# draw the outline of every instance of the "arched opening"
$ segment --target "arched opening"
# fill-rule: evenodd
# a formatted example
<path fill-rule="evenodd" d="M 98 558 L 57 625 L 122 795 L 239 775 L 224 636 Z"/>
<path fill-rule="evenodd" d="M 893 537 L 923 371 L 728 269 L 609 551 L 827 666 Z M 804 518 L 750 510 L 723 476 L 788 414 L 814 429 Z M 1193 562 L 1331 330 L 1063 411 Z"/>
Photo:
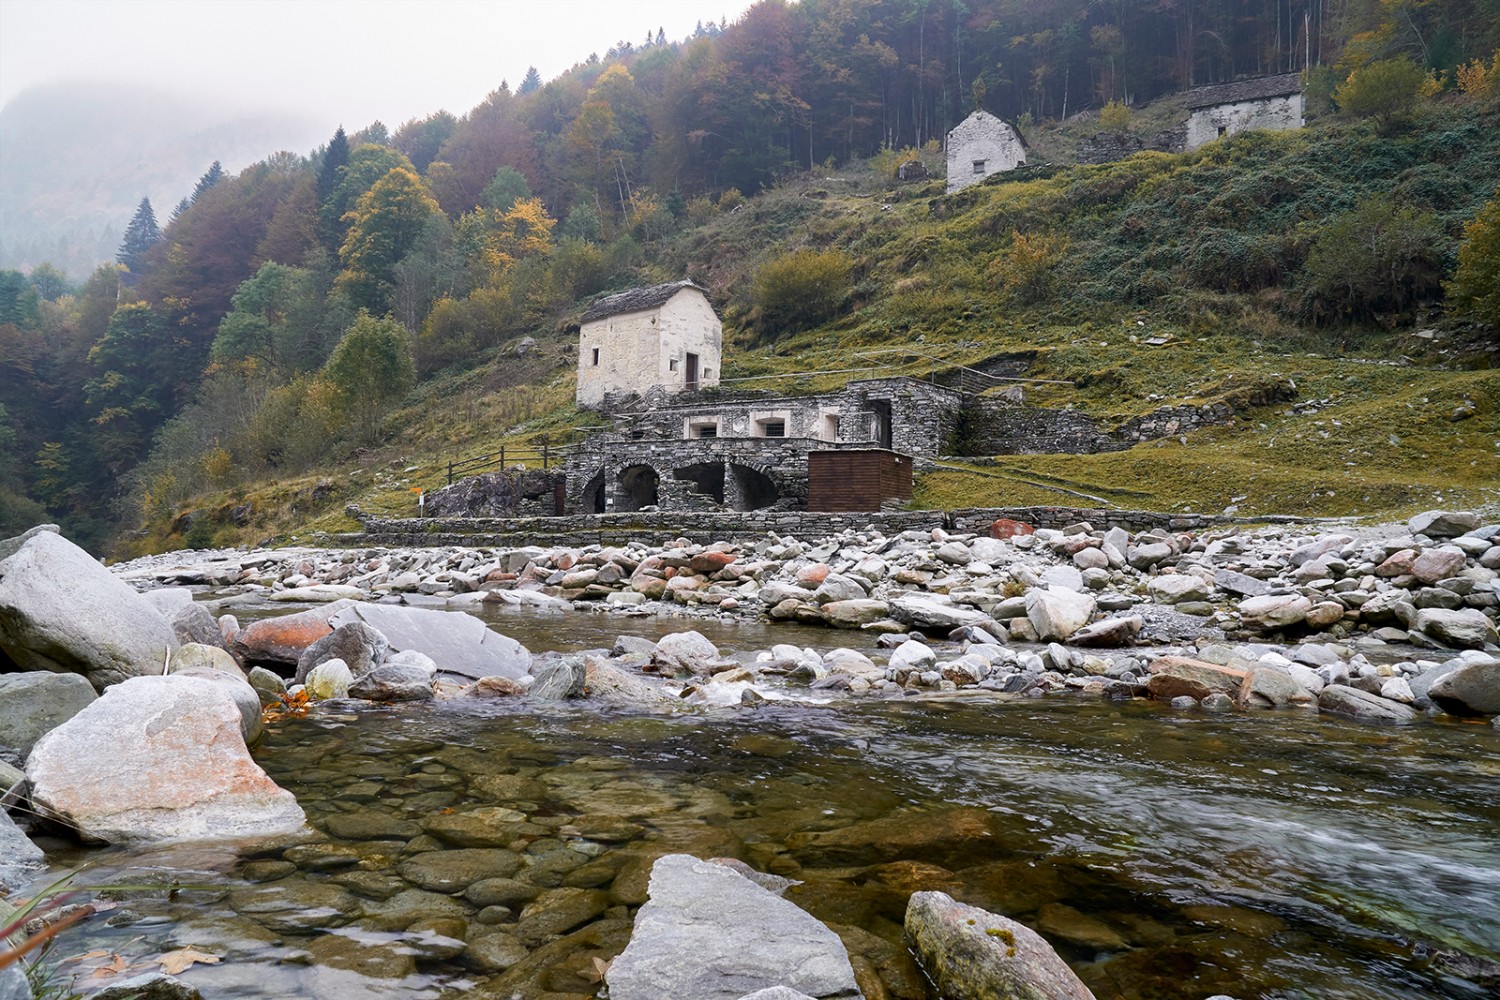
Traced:
<path fill-rule="evenodd" d="M 583 512 L 602 513 L 606 511 L 605 473 L 602 469 L 586 483 L 581 496 L 581 504 Z"/>
<path fill-rule="evenodd" d="M 769 476 L 751 467 L 729 463 L 726 467 L 725 490 L 731 509 L 742 511 L 756 510 L 771 506 L 780 498 L 778 489 Z"/>
<path fill-rule="evenodd" d="M 721 462 L 706 462 L 673 470 L 673 478 L 679 481 L 690 483 L 696 492 L 712 498 L 715 503 L 722 504 L 725 498 L 725 465 Z"/>
<path fill-rule="evenodd" d="M 615 512 L 625 512 L 634 511 L 658 504 L 658 490 L 659 476 L 655 469 L 645 465 L 629 466 L 621 472 L 619 478 L 619 488 L 616 495 Z"/>

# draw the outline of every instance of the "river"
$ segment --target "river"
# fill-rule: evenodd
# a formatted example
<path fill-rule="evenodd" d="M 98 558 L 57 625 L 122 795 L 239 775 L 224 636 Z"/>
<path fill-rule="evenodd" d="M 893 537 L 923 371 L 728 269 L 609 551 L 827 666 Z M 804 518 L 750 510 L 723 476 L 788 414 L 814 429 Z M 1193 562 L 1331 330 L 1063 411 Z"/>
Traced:
<path fill-rule="evenodd" d="M 322 829 L 341 817 L 345 836 L 321 847 L 172 848 L 140 852 L 47 845 L 56 865 L 93 864 L 87 878 L 177 879 L 197 887 L 171 894 L 123 893 L 120 908 L 68 933 L 63 949 L 94 955 L 61 967 L 86 977 L 110 962 L 143 969 L 155 955 L 190 946 L 221 961 L 191 966 L 181 975 L 211 998 L 595 996 L 594 970 L 622 945 L 652 857 L 671 851 L 733 856 L 802 881 L 787 896 L 842 931 L 857 959 L 894 997 L 923 995 L 899 939 L 906 894 L 935 887 L 1041 928 L 1099 998 L 1402 998 L 1491 996 L 1482 979 L 1500 960 L 1500 734 L 1491 726 L 1426 721 L 1400 728 L 1362 725 L 1300 711 L 1212 715 L 1064 697 L 1007 702 L 849 700 L 822 709 L 777 705 L 666 717 L 495 702 L 318 712 L 273 724 L 255 756 Z M 563 947 L 532 938 L 510 913 L 412 888 L 412 854 L 443 847 L 430 833 L 500 855 L 517 852 L 517 880 L 583 908 Z M 503 610 L 491 622 L 536 649 L 600 647 L 622 632 L 651 635 L 697 626 L 723 647 L 750 651 L 781 640 L 830 648 L 852 637 L 822 630 L 581 614 L 561 616 Z M 461 934 L 490 941 L 455 957 L 442 941 Z M 954 833 L 977 815 L 988 828 L 983 838 Z"/>

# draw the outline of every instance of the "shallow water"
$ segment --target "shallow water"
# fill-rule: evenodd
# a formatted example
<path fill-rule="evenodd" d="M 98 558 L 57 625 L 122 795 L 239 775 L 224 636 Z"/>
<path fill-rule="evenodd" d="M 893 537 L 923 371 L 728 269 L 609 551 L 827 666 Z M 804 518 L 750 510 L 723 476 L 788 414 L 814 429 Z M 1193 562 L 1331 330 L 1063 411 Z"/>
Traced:
<path fill-rule="evenodd" d="M 779 706 L 662 718 L 569 707 L 541 712 L 503 702 L 339 711 L 274 724 L 256 758 L 301 801 L 315 827 L 343 831 L 324 846 L 173 849 L 142 855 L 52 847 L 58 865 L 95 861 L 94 880 L 128 865 L 134 878 L 171 875 L 205 887 L 161 898 L 126 895 L 120 909 L 69 933 L 68 948 L 106 953 L 72 966 L 87 975 L 118 953 L 129 967 L 188 944 L 223 959 L 182 973 L 212 998 L 594 996 L 594 966 L 622 948 L 653 857 L 675 851 L 731 857 L 804 881 L 787 895 L 842 932 L 862 974 L 878 976 L 891 997 L 923 997 L 921 983 L 899 943 L 907 894 L 934 887 L 1041 928 L 1100 998 L 1395 998 L 1488 996 L 1473 960 L 1500 961 L 1500 739 L 1491 727 L 1425 722 L 1403 728 L 1369 727 L 1299 712 L 1219 716 L 1175 714 L 1154 705 L 1056 699 L 981 704 L 854 701 L 823 709 Z M 410 860 L 436 832 L 452 845 L 478 837 L 515 876 L 584 913 L 558 945 L 531 924 L 457 898 L 411 890 Z M 843 633 L 588 615 L 542 616 L 504 611 L 497 626 L 537 649 L 603 647 L 622 631 L 653 635 L 693 626 L 740 650 L 787 641 L 829 648 L 851 638 Z M 507 972 L 485 967 L 483 941 L 465 956 L 443 957 L 445 934 L 515 941 L 527 959 Z M 417 930 L 407 928 L 436 907 L 464 921 Z"/>

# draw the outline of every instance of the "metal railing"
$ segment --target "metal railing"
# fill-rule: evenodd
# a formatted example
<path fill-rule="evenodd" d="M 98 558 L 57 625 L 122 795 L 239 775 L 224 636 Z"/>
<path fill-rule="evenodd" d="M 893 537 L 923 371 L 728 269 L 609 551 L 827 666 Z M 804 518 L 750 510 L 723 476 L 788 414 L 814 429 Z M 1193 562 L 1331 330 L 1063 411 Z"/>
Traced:
<path fill-rule="evenodd" d="M 447 484 L 452 485 L 457 477 L 461 478 L 483 471 L 496 468 L 503 469 L 518 463 L 539 461 L 543 471 L 548 470 L 551 464 L 563 462 L 580 448 L 578 444 L 552 445 L 544 441 L 540 446 L 507 446 L 502 444 L 496 452 L 459 461 L 448 461 L 447 466 Z"/>

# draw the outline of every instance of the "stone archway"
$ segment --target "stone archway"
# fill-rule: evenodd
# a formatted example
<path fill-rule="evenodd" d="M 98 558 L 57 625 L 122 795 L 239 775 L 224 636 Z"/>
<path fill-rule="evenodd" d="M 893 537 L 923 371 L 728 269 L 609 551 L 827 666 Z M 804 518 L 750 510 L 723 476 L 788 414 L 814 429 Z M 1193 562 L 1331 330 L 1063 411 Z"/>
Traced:
<path fill-rule="evenodd" d="M 730 463 L 725 466 L 724 491 L 726 500 L 733 510 L 748 511 L 762 509 L 774 505 L 781 497 L 780 491 L 771 476 L 766 472 L 747 465 Z"/>
<path fill-rule="evenodd" d="M 726 468 L 724 463 L 719 461 L 698 463 L 675 469 L 672 477 L 678 481 L 690 483 L 694 491 L 712 499 L 717 504 L 724 504 L 726 489 Z"/>
<path fill-rule="evenodd" d="M 580 506 L 583 513 L 605 513 L 607 509 L 607 493 L 605 487 L 605 470 L 601 470 L 591 477 L 583 488 L 580 498 Z"/>
<path fill-rule="evenodd" d="M 639 510 L 645 507 L 657 505 L 659 501 L 658 487 L 660 478 L 658 472 L 649 465 L 632 465 L 624 468 L 618 473 L 614 508 L 614 512 L 627 512 Z"/>

